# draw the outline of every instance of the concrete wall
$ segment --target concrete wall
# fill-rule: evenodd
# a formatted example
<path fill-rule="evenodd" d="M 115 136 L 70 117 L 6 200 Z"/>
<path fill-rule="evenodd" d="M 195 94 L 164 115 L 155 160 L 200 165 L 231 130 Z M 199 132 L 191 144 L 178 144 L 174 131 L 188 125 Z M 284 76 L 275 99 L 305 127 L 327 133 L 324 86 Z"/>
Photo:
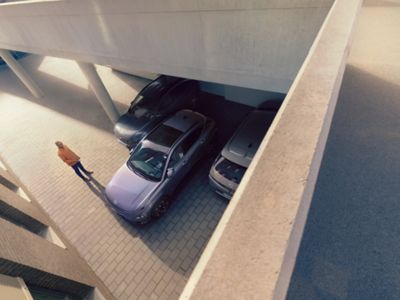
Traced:
<path fill-rule="evenodd" d="M 17 50 L 73 59 L 107 65 L 133 73 L 139 70 L 245 87 L 286 93 L 301 65 L 331 5 L 334 0 L 209 0 L 205 1 L 191 0 L 160 0 L 156 1 L 136 0 L 98 1 L 45 1 L 6 3 L 0 5 L 0 48 Z"/>
<path fill-rule="evenodd" d="M 208 82 L 200 82 L 200 89 L 205 92 L 221 96 L 227 100 L 243 104 L 254 107 L 258 106 L 265 101 L 270 100 L 275 100 L 279 99 L 283 101 L 285 94 L 267 91 L 245 88 L 234 86 L 219 84 Z"/>
<path fill-rule="evenodd" d="M 180 299 L 275 299 L 285 299 L 293 270 L 316 181 L 340 87 L 351 42 L 352 32 L 362 0 L 336 0 L 334 5 L 291 89 L 236 192 L 225 212 L 191 277 Z"/>
<path fill-rule="evenodd" d="M 19 196 L 16 190 L 0 183 L 0 236 L 0 273 L 15 277 L 20 277 L 27 283 L 39 286 L 84 296 L 92 292 L 92 287 L 97 287 L 107 299 L 114 299 L 107 289 L 73 247 L 65 238 L 63 234 L 30 194 L 9 169 L 0 164 L 0 176 L 10 182 L 16 187 L 21 188 L 25 191 L 30 201 Z"/>
<path fill-rule="evenodd" d="M 32 297 L 30 297 L 29 292 L 26 291 L 23 282 L 20 278 L 11 277 L 0 274 L 0 295 L 1 295 L 3 299 L 24 300 L 32 300 Z"/>

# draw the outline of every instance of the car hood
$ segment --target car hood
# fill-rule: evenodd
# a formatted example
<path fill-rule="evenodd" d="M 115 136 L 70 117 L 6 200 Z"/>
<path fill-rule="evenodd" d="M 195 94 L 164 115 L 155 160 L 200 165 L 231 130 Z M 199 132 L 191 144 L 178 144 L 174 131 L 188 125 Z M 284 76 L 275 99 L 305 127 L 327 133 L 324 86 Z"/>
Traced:
<path fill-rule="evenodd" d="M 144 129 L 148 126 L 155 117 L 155 115 L 144 109 L 137 109 L 132 113 L 128 113 L 121 116 L 116 123 L 114 128 L 114 132 L 118 138 L 125 142 L 135 137 L 141 138 L 144 133 Z"/>
<path fill-rule="evenodd" d="M 125 163 L 116 173 L 108 184 L 105 191 L 108 199 L 115 206 L 125 211 L 133 211 L 143 205 L 148 195 L 155 189 L 159 182 L 154 182 L 144 178 L 138 175 L 128 168 Z"/>

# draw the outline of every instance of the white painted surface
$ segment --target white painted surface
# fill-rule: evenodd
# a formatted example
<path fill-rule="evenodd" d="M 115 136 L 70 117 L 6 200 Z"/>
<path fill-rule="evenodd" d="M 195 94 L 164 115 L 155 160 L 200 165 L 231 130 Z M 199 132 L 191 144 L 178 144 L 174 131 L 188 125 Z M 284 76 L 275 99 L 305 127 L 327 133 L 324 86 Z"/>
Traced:
<path fill-rule="evenodd" d="M 207 81 L 286 93 L 301 65 L 331 5 L 334 0 L 257 0 L 253 1 L 239 0 L 209 0 L 205 1 L 189 0 L 127 1 L 129 0 L 62 1 L 26 2 L 0 4 L 0 48 L 11 49 L 73 59 L 81 61 L 107 65 L 133 73 L 138 70 L 156 73 L 173 75 Z"/>

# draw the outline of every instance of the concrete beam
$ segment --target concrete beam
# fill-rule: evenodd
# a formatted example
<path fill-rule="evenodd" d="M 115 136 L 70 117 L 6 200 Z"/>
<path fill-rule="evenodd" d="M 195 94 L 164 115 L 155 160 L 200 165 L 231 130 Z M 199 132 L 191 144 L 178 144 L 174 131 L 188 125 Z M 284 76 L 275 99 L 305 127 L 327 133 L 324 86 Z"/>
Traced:
<path fill-rule="evenodd" d="M 43 96 L 43 92 L 41 90 L 30 76 L 24 69 L 18 61 L 11 55 L 10 51 L 4 49 L 0 49 L 0 55 L 2 58 L 12 70 L 15 74 L 22 82 L 32 94 L 33 96 L 37 98 L 41 98 Z"/>
<path fill-rule="evenodd" d="M 19 1 L 0 5 L 0 48 L 12 49 L 110 66 L 134 74 L 139 70 L 237 86 L 283 93 L 287 92 L 304 60 L 321 25 L 334 0 L 215 0 L 209 1 L 187 0 L 183 1 L 169 0 L 148 1 L 144 0 L 97 0 L 95 1 Z"/>
<path fill-rule="evenodd" d="M 107 90 L 104 85 L 95 68 L 93 64 L 90 63 L 78 62 L 78 64 L 88 81 L 90 85 L 92 90 L 95 94 L 97 98 L 110 120 L 115 124 L 120 116 L 120 115 Z"/>
<path fill-rule="evenodd" d="M 361 0 L 336 0 L 311 50 L 287 96 L 282 107 L 223 216 L 182 294 L 180 299 L 220 299 L 285 299 L 293 270 L 309 209 L 342 79 L 350 45 L 352 31 L 360 9 Z"/>

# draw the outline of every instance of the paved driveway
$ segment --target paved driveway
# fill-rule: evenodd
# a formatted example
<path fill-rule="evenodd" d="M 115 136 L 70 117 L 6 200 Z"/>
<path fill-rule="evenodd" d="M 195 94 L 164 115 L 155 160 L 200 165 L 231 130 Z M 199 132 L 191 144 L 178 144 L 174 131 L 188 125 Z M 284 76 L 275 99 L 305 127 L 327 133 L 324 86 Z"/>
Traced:
<path fill-rule="evenodd" d="M 207 176 L 212 159 L 208 158 L 198 164 L 196 171 L 189 174 L 177 193 L 176 200 L 167 215 L 158 221 L 142 228 L 136 228 L 128 224 L 109 209 L 101 193 L 104 186 L 128 156 L 128 151 L 116 141 L 112 133 L 112 127 L 75 63 L 65 60 L 31 55 L 20 61 L 33 76 L 47 95 L 41 99 L 33 99 L 9 70 L 0 71 L 0 154 L 29 189 L 114 295 L 119 299 L 177 299 L 226 206 L 226 201 L 210 191 Z M 100 74 L 121 112 L 147 81 L 101 67 Z M 76 176 L 71 169 L 58 159 L 54 144 L 55 140 L 61 140 L 80 155 L 85 166 L 95 171 L 93 185 L 87 185 Z M 225 117 L 228 125 L 220 131 L 221 138 L 232 132 L 245 110 L 238 105 L 233 105 L 232 111 L 238 111 L 236 119 L 231 116 Z"/>

